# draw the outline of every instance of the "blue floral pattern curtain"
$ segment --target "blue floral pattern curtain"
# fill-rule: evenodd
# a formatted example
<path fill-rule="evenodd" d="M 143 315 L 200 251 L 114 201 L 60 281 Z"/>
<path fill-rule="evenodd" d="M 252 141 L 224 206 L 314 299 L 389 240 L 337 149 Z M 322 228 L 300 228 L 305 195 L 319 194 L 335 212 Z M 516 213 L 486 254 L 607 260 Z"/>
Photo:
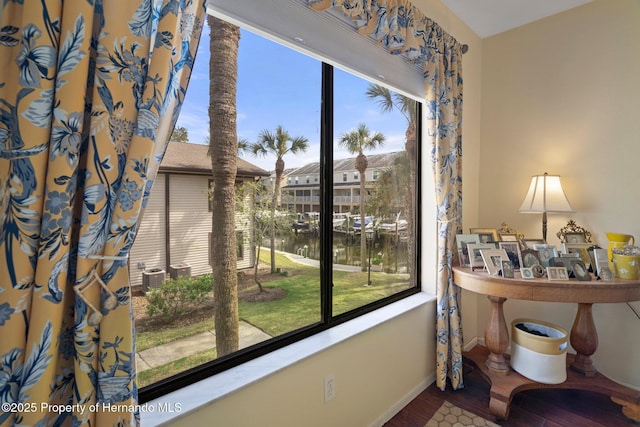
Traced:
<path fill-rule="evenodd" d="M 0 21 L 0 307 L 0 425 L 139 425 L 135 359 L 135 342 L 127 261 L 143 208 L 185 94 L 204 18 L 204 0 L 63 1 L 3 0 Z"/>
<path fill-rule="evenodd" d="M 437 335 L 436 373 L 438 386 L 444 390 L 448 376 L 454 389 L 462 388 L 462 333 L 460 311 L 460 289 L 453 283 L 452 270 L 455 236 L 459 232 L 462 222 L 461 170 L 462 88 L 462 45 L 407 0 L 307 0 L 310 7 L 319 11 L 333 9 L 350 18 L 360 33 L 374 39 L 392 54 L 402 55 L 406 60 L 423 66 L 425 81 L 425 100 L 427 115 L 426 127 L 430 140 L 438 210 Z"/>

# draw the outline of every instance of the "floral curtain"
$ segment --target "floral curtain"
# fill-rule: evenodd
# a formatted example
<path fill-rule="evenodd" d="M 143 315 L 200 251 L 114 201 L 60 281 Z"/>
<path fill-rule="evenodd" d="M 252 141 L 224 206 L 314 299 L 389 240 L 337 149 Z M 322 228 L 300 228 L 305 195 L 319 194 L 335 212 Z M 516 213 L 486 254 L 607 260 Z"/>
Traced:
<path fill-rule="evenodd" d="M 127 260 L 144 205 L 185 94 L 203 22 L 205 0 L 68 1 L 3 0 L 0 20 L 0 262 L 0 425 L 139 425 L 135 359 L 135 343 Z"/>
<path fill-rule="evenodd" d="M 462 388 L 462 335 L 460 311 L 460 289 L 453 283 L 452 266 L 456 233 L 460 231 L 462 222 L 461 169 L 462 87 L 462 46 L 436 23 L 427 17 L 407 0 L 307 0 L 311 8 L 320 11 L 330 10 L 341 13 L 351 19 L 358 32 L 374 39 L 392 54 L 402 55 L 407 61 L 422 65 L 425 79 L 425 100 L 427 116 L 426 126 L 431 145 L 438 211 L 437 335 L 436 374 L 438 387 L 444 390 L 448 376 L 454 389 Z"/>

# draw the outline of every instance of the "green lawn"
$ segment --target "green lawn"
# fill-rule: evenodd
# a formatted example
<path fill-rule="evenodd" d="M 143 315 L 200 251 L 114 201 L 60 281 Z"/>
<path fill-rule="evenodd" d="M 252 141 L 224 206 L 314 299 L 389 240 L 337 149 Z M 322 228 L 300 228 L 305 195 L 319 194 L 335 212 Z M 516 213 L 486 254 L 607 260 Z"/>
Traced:
<path fill-rule="evenodd" d="M 277 301 L 259 302 L 239 301 L 239 318 L 257 327 L 273 337 L 281 335 L 320 322 L 320 303 L 319 268 L 295 263 L 281 254 L 276 254 L 276 265 L 289 275 L 279 277 L 275 280 L 262 284 L 266 289 L 278 287 L 286 291 L 287 296 Z M 346 312 L 405 289 L 409 286 L 406 275 L 399 275 L 380 273 L 371 273 L 372 286 L 366 286 L 368 278 L 367 272 L 352 272 L 334 271 L 333 306 L 334 315 Z M 137 351 L 141 351 L 158 345 L 206 331 L 213 327 L 212 319 L 179 328 L 158 330 L 139 333 L 136 340 Z M 147 385 L 166 377 L 216 358 L 215 349 L 189 356 L 167 365 L 142 372 L 139 377 L 140 386 Z M 261 261 L 269 263 L 269 251 L 262 250 Z"/>

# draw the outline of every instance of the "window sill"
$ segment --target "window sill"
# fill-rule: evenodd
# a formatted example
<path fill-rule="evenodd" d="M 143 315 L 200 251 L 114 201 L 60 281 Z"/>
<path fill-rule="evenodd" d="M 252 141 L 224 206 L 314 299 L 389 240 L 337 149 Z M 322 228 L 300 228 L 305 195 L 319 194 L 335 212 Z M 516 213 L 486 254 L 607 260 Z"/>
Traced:
<path fill-rule="evenodd" d="M 223 397 L 280 371 L 287 367 L 340 343 L 427 303 L 436 299 L 433 294 L 421 292 L 315 335 L 228 370 L 141 405 L 141 425 L 147 426 L 166 425 L 179 418 L 208 405 Z"/>

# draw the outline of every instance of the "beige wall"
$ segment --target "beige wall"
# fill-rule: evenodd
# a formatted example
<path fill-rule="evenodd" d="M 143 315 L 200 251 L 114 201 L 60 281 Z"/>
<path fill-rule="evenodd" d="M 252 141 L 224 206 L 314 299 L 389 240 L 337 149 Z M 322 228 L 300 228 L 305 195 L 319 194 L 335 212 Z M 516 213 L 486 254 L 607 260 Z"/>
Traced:
<path fill-rule="evenodd" d="M 180 426 L 206 425 L 232 427 L 255 426 L 365 426 L 371 424 L 416 387 L 420 388 L 425 379 L 432 373 L 435 360 L 435 343 L 433 337 L 425 333 L 416 333 L 416 325 L 428 325 L 435 316 L 435 304 L 424 305 L 405 314 L 298 363 L 257 383 L 221 399 L 205 409 L 177 420 L 173 425 Z M 325 405 L 323 391 L 325 375 L 335 373 L 336 397 Z"/>
<path fill-rule="evenodd" d="M 640 50 L 640 3 L 636 0 L 597 0 L 583 6 L 483 40 L 482 75 L 482 148 L 480 156 L 478 227 L 498 227 L 503 220 L 532 238 L 541 237 L 541 215 L 517 213 L 532 175 L 547 172 L 561 175 L 564 188 L 576 213 L 569 215 L 549 215 L 548 242 L 559 245 L 556 233 L 571 219 L 592 232 L 594 241 L 603 247 L 607 246 L 605 231 L 630 233 L 640 239 L 640 225 L 638 187 L 640 183 Z M 599 337 L 599 348 L 593 359 L 600 370 L 614 379 L 640 388 L 640 321 L 625 304 L 599 304 L 593 310 Z M 526 315 L 555 322 L 569 329 L 577 307 L 570 304 L 549 304 L 508 301 L 505 307 L 507 320 Z M 484 325 L 487 306 L 482 299 L 477 323 Z M 475 190 L 466 186 L 465 195 Z"/>

